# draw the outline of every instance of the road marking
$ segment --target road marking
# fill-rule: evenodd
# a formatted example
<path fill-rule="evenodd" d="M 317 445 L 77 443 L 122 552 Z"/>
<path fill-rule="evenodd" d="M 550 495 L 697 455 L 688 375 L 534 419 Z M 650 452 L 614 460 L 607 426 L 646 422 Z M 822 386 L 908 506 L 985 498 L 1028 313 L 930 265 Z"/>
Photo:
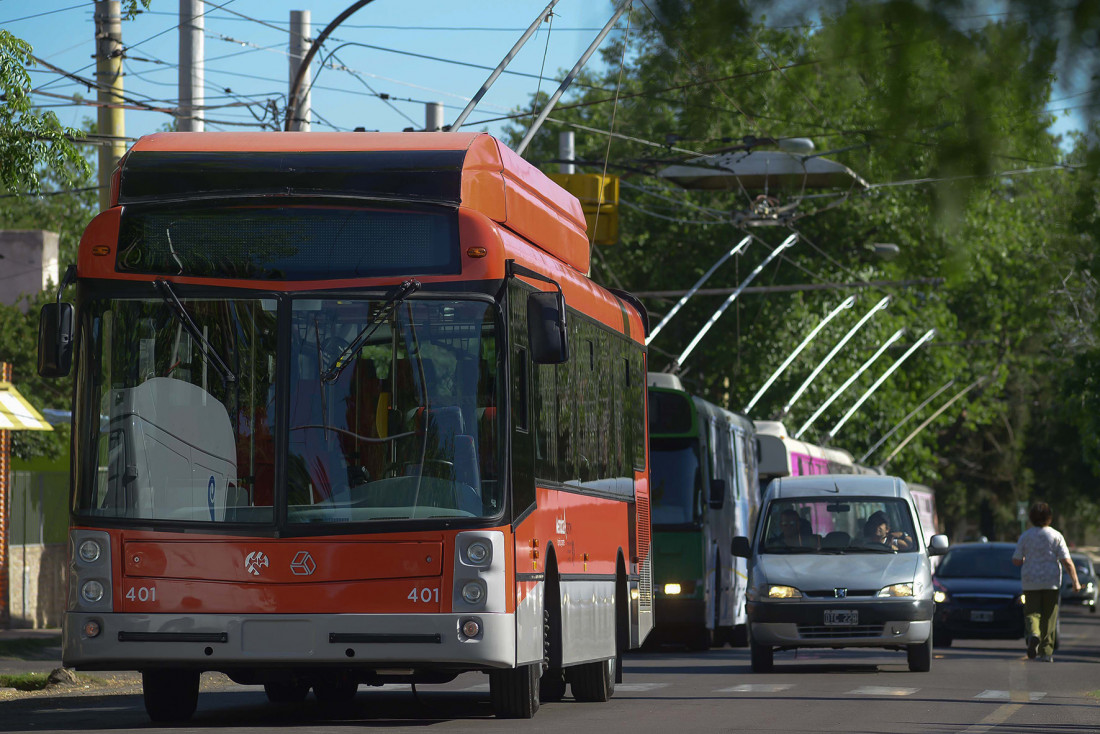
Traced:
<path fill-rule="evenodd" d="M 886 686 L 864 686 L 848 692 L 847 695 L 863 695 L 886 696 L 908 696 L 917 692 L 919 688 L 890 687 Z"/>
<path fill-rule="evenodd" d="M 1009 703 L 999 707 L 974 725 L 960 732 L 960 734 L 982 734 L 1005 722 L 1017 711 L 1024 706 L 1020 703 Z"/>
<path fill-rule="evenodd" d="M 616 684 L 615 689 L 616 692 L 646 692 L 666 687 L 670 684 L 664 683 L 633 683 L 629 684 Z"/>
<path fill-rule="evenodd" d="M 1010 700 L 1018 702 L 1029 701 L 1038 701 L 1045 697 L 1046 692 L 1040 692 L 1032 691 L 1028 692 L 999 690 L 985 690 L 974 697 L 975 699 L 996 700 Z"/>
<path fill-rule="evenodd" d="M 785 691 L 793 687 L 793 684 L 773 683 L 766 683 L 764 684 L 743 684 L 727 688 L 719 689 L 715 692 L 724 693 L 773 693 Z"/>

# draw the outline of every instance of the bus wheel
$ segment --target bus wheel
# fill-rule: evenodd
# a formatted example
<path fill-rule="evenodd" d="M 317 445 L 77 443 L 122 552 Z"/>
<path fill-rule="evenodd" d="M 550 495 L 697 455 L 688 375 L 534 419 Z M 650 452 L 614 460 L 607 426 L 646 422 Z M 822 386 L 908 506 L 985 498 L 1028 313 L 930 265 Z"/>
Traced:
<path fill-rule="evenodd" d="M 191 670 L 142 670 L 143 694 L 146 711 L 153 722 L 178 722 L 190 720 L 196 708 L 199 686 L 199 672 Z"/>
<path fill-rule="evenodd" d="M 547 668 L 540 679 L 539 688 L 539 695 L 540 701 L 548 703 L 554 703 L 559 702 L 564 698 L 566 690 L 566 681 L 562 669 L 558 668 Z"/>
<path fill-rule="evenodd" d="M 583 664 L 571 668 L 570 673 L 571 688 L 575 700 L 585 702 L 606 702 L 612 697 L 615 687 L 615 680 L 616 658 Z"/>
<path fill-rule="evenodd" d="M 314 694 L 319 702 L 330 704 L 339 704 L 348 703 L 355 699 L 358 688 L 358 681 L 346 676 L 333 676 L 316 681 L 313 685 Z"/>
<path fill-rule="evenodd" d="M 302 702 L 308 694 L 311 686 L 307 683 L 303 683 L 296 681 L 279 681 L 279 682 L 264 683 L 264 689 L 269 701 L 273 703 L 295 703 Z"/>
<path fill-rule="evenodd" d="M 490 671 L 490 695 L 494 712 L 499 718 L 531 718 L 539 708 L 540 703 L 539 688 L 539 675 L 541 671 L 541 662 L 511 669 Z"/>
<path fill-rule="evenodd" d="M 761 645 L 750 639 L 750 646 L 751 668 L 754 673 L 769 672 L 773 669 L 774 659 L 774 652 L 772 647 L 768 645 Z"/>

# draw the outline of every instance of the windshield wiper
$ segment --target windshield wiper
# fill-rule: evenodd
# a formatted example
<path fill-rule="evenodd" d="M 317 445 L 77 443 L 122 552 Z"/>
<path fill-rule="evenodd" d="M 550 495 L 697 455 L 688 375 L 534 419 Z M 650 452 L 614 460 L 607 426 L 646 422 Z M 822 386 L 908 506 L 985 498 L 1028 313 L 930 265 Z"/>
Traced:
<path fill-rule="evenodd" d="M 887 546 L 867 545 L 863 545 L 861 546 L 848 546 L 845 550 L 852 552 L 886 553 L 895 553 L 895 550 Z"/>
<path fill-rule="evenodd" d="M 174 316 L 187 331 L 196 343 L 202 353 L 214 366 L 225 382 L 236 382 L 235 375 L 195 324 L 189 313 L 180 301 L 167 281 L 162 279 L 158 279 L 153 282 L 154 287 L 161 293 L 163 299 L 170 307 Z"/>
<path fill-rule="evenodd" d="M 375 314 L 353 340 L 342 351 L 325 371 L 322 376 L 322 380 L 327 383 L 333 383 L 350 362 L 350 357 L 360 350 L 362 346 L 382 324 L 386 322 L 399 304 L 421 288 L 421 283 L 416 280 L 406 280 L 391 292 Z"/>

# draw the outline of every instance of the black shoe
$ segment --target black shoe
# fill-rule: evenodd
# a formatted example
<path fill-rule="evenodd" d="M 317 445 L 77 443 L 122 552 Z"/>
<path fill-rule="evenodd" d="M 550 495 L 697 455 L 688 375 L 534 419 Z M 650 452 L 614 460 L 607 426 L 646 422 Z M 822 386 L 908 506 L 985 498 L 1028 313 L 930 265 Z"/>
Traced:
<path fill-rule="evenodd" d="M 1027 656 L 1030 660 L 1036 658 L 1039 642 L 1039 637 L 1030 634 L 1027 638 Z"/>

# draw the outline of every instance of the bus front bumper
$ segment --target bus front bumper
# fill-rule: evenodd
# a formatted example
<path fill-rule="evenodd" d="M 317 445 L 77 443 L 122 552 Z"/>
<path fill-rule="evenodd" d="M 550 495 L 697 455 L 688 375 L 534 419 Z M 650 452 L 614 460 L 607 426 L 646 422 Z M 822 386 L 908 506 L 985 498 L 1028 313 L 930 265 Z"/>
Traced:
<path fill-rule="evenodd" d="M 66 612 L 63 631 L 63 665 L 81 670 L 137 670 L 160 667 L 197 667 L 208 671 L 273 666 L 409 667 L 460 670 L 480 670 L 514 667 L 516 659 L 516 624 L 514 614 L 367 614 L 303 615 L 139 614 Z M 479 633 L 469 638 L 462 629 L 469 620 L 478 622 Z M 99 633 L 90 638 L 86 631 L 89 621 L 99 624 Z"/>

